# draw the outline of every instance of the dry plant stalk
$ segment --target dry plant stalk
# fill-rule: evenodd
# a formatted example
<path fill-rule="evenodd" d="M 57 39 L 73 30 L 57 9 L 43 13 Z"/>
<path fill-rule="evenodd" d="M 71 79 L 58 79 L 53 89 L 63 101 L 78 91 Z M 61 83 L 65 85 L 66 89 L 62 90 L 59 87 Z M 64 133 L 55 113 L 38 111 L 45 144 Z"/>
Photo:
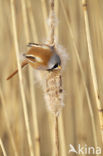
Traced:
<path fill-rule="evenodd" d="M 26 0 L 28 1 L 26 1 L 27 5 L 27 9 L 29 17 L 30 22 L 31 30 L 33 34 L 33 39 L 37 44 L 38 40 L 38 35 L 36 29 L 36 22 L 35 22 L 33 14 L 31 1 Z"/>
<path fill-rule="evenodd" d="M 49 32 L 50 30 L 49 35 L 50 33 L 49 39 L 49 43 L 50 45 L 54 45 L 55 43 L 54 44 L 54 39 L 55 35 L 54 37 L 55 29 L 55 23 L 56 21 L 55 20 L 56 16 L 55 18 L 54 4 L 54 0 L 50 0 L 50 9 L 49 22 L 49 28 L 50 26 Z"/>
<path fill-rule="evenodd" d="M 100 126 L 102 138 L 102 144 L 103 142 L 103 107 L 99 98 L 98 87 L 97 78 L 96 73 L 94 60 L 93 55 L 93 51 L 91 39 L 90 32 L 89 22 L 88 18 L 87 5 L 87 0 L 82 0 L 83 9 L 84 15 L 85 24 L 86 34 L 87 40 L 88 50 L 90 65 L 91 72 L 93 83 L 94 90 L 96 103 L 97 105 L 98 112 L 99 116 Z"/>
<path fill-rule="evenodd" d="M 34 86 L 33 84 L 34 80 L 32 71 L 30 67 L 29 68 L 29 73 L 30 89 L 31 100 L 32 108 L 33 121 L 33 125 L 35 136 L 35 149 L 34 147 L 35 151 L 35 155 L 38 156 L 40 156 L 40 141 L 39 141 L 40 139 L 38 126 L 37 115 L 36 103 L 35 92 Z M 22 10 L 23 16 L 24 30 L 27 43 L 29 40 L 30 42 L 30 38 L 28 24 L 27 14 L 26 7 L 26 0 L 21 0 Z M 29 7 L 30 8 L 28 12 L 30 12 L 32 15 L 31 8 L 31 2 L 27 0 L 27 3 Z M 32 19 L 34 17 L 30 16 L 31 20 L 32 20 L 31 26 L 34 22 Z M 34 31 L 35 36 L 34 34 L 35 37 L 37 33 L 36 34 L 35 26 L 33 29 Z"/>
<path fill-rule="evenodd" d="M 14 152 L 14 156 L 18 156 L 18 154 L 15 142 L 12 132 L 10 126 L 8 118 L 8 114 L 6 110 L 6 107 L 4 97 L 2 92 L 0 88 L 0 93 L 1 101 L 3 106 L 3 110 L 5 117 L 7 128 L 11 141 L 13 150 Z"/>
<path fill-rule="evenodd" d="M 37 41 L 35 42 L 38 42 L 38 38 L 37 33 L 35 30 L 36 24 L 35 26 L 35 22 L 33 18 L 32 7 L 30 1 L 27 1 L 27 5 L 28 7 L 26 8 L 29 8 L 28 14 L 29 14 L 30 23 L 33 34 L 37 34 L 35 35 L 33 35 L 33 39 Z M 65 144 L 64 134 L 63 125 L 63 121 L 62 116 L 60 113 L 59 122 L 58 120 L 59 126 L 58 124 L 59 128 L 58 126 L 59 130 L 59 131 L 61 135 L 60 136 L 62 145 L 61 148 L 61 153 L 64 155 L 66 155 Z M 43 14 L 44 18 L 44 24 L 47 18 L 47 14 L 46 3 L 44 0 L 40 0 L 42 1 Z M 46 33 L 47 35 L 48 33 L 47 25 L 45 23 Z M 57 0 L 56 2 L 58 3 Z M 57 34 L 56 36 L 58 36 Z M 56 131 L 58 131 L 57 129 Z M 57 9 L 57 6 L 56 7 Z M 45 94 L 46 96 L 46 93 Z M 55 127 L 56 129 L 56 126 Z"/>
<path fill-rule="evenodd" d="M 45 75 L 44 83 L 43 87 L 44 91 L 45 100 L 48 108 L 50 112 L 54 114 L 53 120 L 54 122 L 54 144 L 55 150 L 54 152 L 56 156 L 60 155 L 59 154 L 59 143 L 58 128 L 58 116 L 63 107 L 63 94 L 62 81 L 61 70 L 53 70 L 55 71 L 45 72 L 44 77 Z"/>
<path fill-rule="evenodd" d="M 44 82 L 45 82 L 43 86 L 44 92 L 45 97 L 48 108 L 52 113 L 54 113 L 54 141 L 55 139 L 54 143 L 55 151 L 54 150 L 55 156 L 58 156 L 59 154 L 59 144 L 58 127 L 58 116 L 63 106 L 63 95 L 62 82 L 61 69 L 56 69 L 58 70 L 54 70 L 49 72 L 45 72 L 45 77 Z M 58 54 L 58 50 L 56 49 L 55 40 L 54 42 L 55 32 L 55 17 L 54 4 L 54 0 L 50 0 L 50 7 L 49 24 L 49 43 L 47 43 L 51 46 L 54 46 L 56 51 L 57 51 Z"/>
<path fill-rule="evenodd" d="M 11 0 L 11 13 L 12 17 L 13 31 L 14 42 L 16 55 L 18 68 L 19 80 L 20 85 L 20 89 L 22 100 L 23 105 L 24 117 L 26 129 L 28 142 L 30 152 L 30 156 L 31 156 L 35 155 L 33 153 L 33 148 L 31 136 L 30 131 L 30 129 L 28 115 L 27 109 L 25 96 L 24 89 L 23 85 L 22 76 L 21 68 L 19 60 L 19 50 L 17 38 L 16 23 L 15 19 L 16 21 L 15 11 L 14 4 L 14 0 Z"/>
<path fill-rule="evenodd" d="M 7 154 L 4 147 L 1 137 L 0 140 L 0 144 L 3 154 L 3 156 L 7 156 Z"/>
<path fill-rule="evenodd" d="M 55 113 L 55 137 L 54 135 L 55 139 L 55 156 L 59 156 L 59 143 L 58 128 L 58 116 L 57 116 L 60 110 L 62 105 L 60 104 L 62 104 L 60 100 L 62 99 L 59 100 L 59 96 L 61 98 L 60 92 L 63 92 L 59 90 L 63 90 L 61 88 L 62 82 L 61 84 L 62 79 L 61 81 L 61 75 L 60 71 L 53 71 L 54 72 L 50 73 L 50 76 L 48 72 L 48 78 L 46 80 L 47 87 L 46 89 L 47 93 L 45 94 L 48 98 L 49 101 L 47 101 L 47 105 L 48 103 L 50 108 L 51 107 Z M 50 41 L 49 41 L 51 45 L 54 45 L 54 37 L 55 25 L 54 4 L 54 0 L 50 0 L 50 18 L 49 16 L 50 22 L 49 20 L 50 24 Z M 52 86 L 53 84 L 54 82 L 54 87 Z"/>
<path fill-rule="evenodd" d="M 54 70 L 56 71 L 49 72 L 47 73 L 46 78 L 46 84 L 44 89 L 45 91 L 45 98 L 47 103 L 48 109 L 52 112 L 57 116 L 58 116 L 58 115 L 61 110 L 63 106 L 63 94 L 62 96 L 63 92 L 62 83 L 61 71 L 59 70 Z"/>
<path fill-rule="evenodd" d="M 61 155 L 66 156 L 67 154 L 66 146 L 65 139 L 64 127 L 63 120 L 63 113 L 61 112 L 58 119 L 58 124 L 59 138 L 60 142 L 59 140 L 60 144 L 59 144 Z M 55 8 L 56 16 L 59 17 L 59 7 L 60 9 L 59 5 L 59 1 L 57 0 L 55 0 Z M 57 42 L 59 42 L 59 27 L 57 26 L 55 30 L 55 33 Z"/>
<path fill-rule="evenodd" d="M 94 115 L 91 102 L 88 90 L 85 79 L 85 76 L 81 61 L 79 54 L 79 53 L 76 43 L 72 28 L 69 20 L 68 17 L 64 4 L 62 0 L 60 0 L 60 2 L 62 9 L 64 13 L 64 17 L 65 17 L 68 28 L 69 29 L 72 40 L 73 45 L 75 54 L 77 58 L 78 63 L 81 73 L 84 87 L 88 103 L 89 110 L 90 112 L 91 120 L 93 131 L 93 135 L 94 139 L 95 147 L 97 147 L 97 141 L 96 128 L 94 119 Z"/>
<path fill-rule="evenodd" d="M 54 137 L 55 143 L 54 141 L 55 147 L 54 145 L 55 149 L 55 156 L 58 156 L 59 154 L 59 143 L 58 128 L 58 116 L 63 106 L 63 95 L 62 82 L 61 71 L 59 70 L 55 70 L 57 71 L 46 72 L 45 77 L 46 75 L 45 79 L 44 94 L 46 101 L 47 106 L 51 113 L 52 112 L 54 115 L 54 125 L 55 129 L 54 134 L 55 132 Z"/>
<path fill-rule="evenodd" d="M 58 124 L 59 135 L 60 133 L 59 137 L 60 135 L 60 143 L 59 147 L 62 147 L 60 148 L 61 154 L 65 156 L 66 154 L 66 147 L 65 142 L 64 131 L 63 120 L 62 115 L 62 111 L 61 114 L 59 116 L 57 126 Z M 51 23 L 51 19 L 53 20 L 52 23 L 53 24 L 54 22 L 55 31 L 56 39 L 58 42 L 58 27 L 55 27 L 56 26 L 58 21 L 57 20 L 56 18 L 55 20 L 55 18 L 54 10 L 52 14 L 52 8 L 51 10 L 49 18 L 50 17 L 48 20 L 48 23 L 50 27 L 50 28 L 49 41 L 53 38 L 51 37 L 50 37 L 52 34 L 51 27 L 54 25 L 50 25 Z M 56 107 L 60 107 L 59 108 L 61 111 L 63 104 L 62 106 L 63 102 L 63 93 L 59 93 L 61 94 L 61 101 L 58 101 L 59 105 L 59 106 L 51 106 L 53 105 L 51 101 L 50 100 L 52 100 L 48 97 L 51 95 L 47 96 L 49 95 L 45 93 L 46 100 L 50 110 L 52 110 L 54 113 L 54 109 L 53 111 L 54 107 L 56 110 Z M 42 2 L 43 11 L 43 15 L 45 20 L 44 22 L 46 21 L 48 17 L 47 16 L 46 2 L 45 0 L 41 0 Z M 58 5 L 59 1 L 57 0 L 55 2 L 55 9 L 56 15 L 58 18 L 58 9 L 59 9 Z M 55 126 L 55 130 L 56 130 L 56 126 L 57 125 L 53 125 L 53 127 L 52 132 L 54 136 L 54 126 Z M 52 75 L 52 73 L 48 73 L 50 74 L 48 75 L 49 74 L 45 74 L 48 76 Z M 46 32 L 49 33 L 47 27 L 44 28 L 46 28 Z M 53 148 L 55 148 L 55 144 L 53 141 Z M 49 106 L 48 98 L 49 100 L 51 104 Z M 61 73 L 58 72 L 60 75 L 61 77 Z M 62 89 L 62 84 L 60 88 Z M 61 51 L 60 49 L 56 50 L 59 51 L 59 50 Z M 55 153 L 53 150 L 53 154 Z M 55 92 L 56 92 L 56 90 L 53 91 Z M 51 78 L 54 79 L 54 78 L 55 77 Z M 52 94 L 52 93 L 53 92 L 49 93 Z M 52 117 L 50 116 L 49 116 L 50 118 Z M 53 85 L 54 86 L 57 84 Z M 61 105 L 59 104 L 62 103 Z M 51 89 L 53 90 L 53 88 Z M 57 93 L 53 93 L 55 94 Z M 54 123 L 56 123 L 55 121 Z M 49 124 L 51 124 L 50 122 Z M 63 51 L 62 52 L 63 54 Z M 46 88 L 45 89 L 46 91 Z M 56 134 L 55 135 L 56 137 Z"/>
<path fill-rule="evenodd" d="M 48 13 L 47 12 L 46 1 L 45 0 L 41 0 L 42 9 L 43 13 L 43 17 L 45 22 L 44 22 L 46 37 L 48 34 L 48 27 L 46 22 L 47 20 Z"/>

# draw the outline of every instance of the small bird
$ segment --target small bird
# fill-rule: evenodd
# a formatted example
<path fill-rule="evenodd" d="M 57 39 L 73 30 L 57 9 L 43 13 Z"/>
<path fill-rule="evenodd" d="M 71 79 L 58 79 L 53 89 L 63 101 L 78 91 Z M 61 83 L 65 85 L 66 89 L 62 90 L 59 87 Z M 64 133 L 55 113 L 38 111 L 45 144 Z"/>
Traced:
<path fill-rule="evenodd" d="M 61 60 L 58 54 L 57 54 L 54 46 L 52 46 L 44 44 L 29 43 L 27 46 L 30 47 L 29 51 L 25 54 L 23 54 L 24 58 L 23 62 L 21 64 L 21 68 L 25 67 L 28 63 L 29 64 L 35 69 L 40 70 L 52 71 L 56 69 L 61 69 Z M 6 79 L 8 80 L 14 76 L 18 71 L 18 69 L 17 69 Z"/>

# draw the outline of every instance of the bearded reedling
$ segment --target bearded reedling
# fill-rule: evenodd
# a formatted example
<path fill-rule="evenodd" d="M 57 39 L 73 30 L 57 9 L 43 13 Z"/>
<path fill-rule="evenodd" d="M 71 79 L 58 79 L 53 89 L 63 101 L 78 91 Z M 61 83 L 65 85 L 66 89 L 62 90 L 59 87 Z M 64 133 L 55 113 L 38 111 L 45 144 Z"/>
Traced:
<path fill-rule="evenodd" d="M 30 47 L 29 51 L 25 54 L 23 54 L 24 58 L 23 62 L 21 64 L 21 68 L 25 67 L 28 63 L 29 64 L 35 69 L 40 70 L 51 71 L 57 69 L 61 69 L 61 60 L 59 56 L 56 52 L 56 50 L 54 46 L 47 45 L 45 44 L 41 44 L 29 43 L 28 46 Z M 6 79 L 8 80 L 12 78 L 18 71 L 18 69 L 17 69 Z"/>

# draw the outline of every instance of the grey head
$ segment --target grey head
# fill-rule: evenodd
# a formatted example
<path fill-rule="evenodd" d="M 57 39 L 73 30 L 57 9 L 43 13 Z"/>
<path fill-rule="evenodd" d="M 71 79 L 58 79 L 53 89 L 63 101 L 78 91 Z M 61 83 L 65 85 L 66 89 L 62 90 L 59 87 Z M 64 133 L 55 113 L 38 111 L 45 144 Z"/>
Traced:
<path fill-rule="evenodd" d="M 48 68 L 47 70 L 53 70 L 59 68 L 57 67 L 61 65 L 61 60 L 59 56 L 59 55 L 54 52 L 50 60 L 49 59 Z"/>

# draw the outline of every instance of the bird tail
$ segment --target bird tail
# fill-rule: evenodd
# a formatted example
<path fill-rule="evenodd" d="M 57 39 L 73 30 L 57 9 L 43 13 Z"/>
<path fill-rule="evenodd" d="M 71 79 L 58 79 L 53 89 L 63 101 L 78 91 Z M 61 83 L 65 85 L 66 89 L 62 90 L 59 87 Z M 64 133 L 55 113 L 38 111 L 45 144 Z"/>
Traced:
<path fill-rule="evenodd" d="M 7 80 L 11 79 L 14 75 L 18 73 L 18 69 L 17 69 L 9 76 L 8 76 L 6 80 Z M 24 60 L 21 65 L 21 69 L 22 68 L 26 65 L 28 64 L 28 62 Z"/>

